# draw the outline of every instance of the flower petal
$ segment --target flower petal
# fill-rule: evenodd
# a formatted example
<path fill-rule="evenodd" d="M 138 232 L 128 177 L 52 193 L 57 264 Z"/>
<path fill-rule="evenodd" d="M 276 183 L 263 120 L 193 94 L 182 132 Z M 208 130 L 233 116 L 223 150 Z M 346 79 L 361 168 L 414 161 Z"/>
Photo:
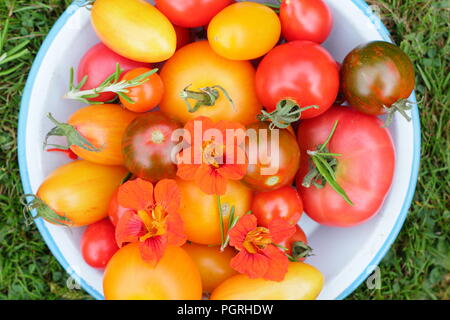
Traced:
<path fill-rule="evenodd" d="M 169 179 L 163 179 L 156 184 L 154 192 L 155 203 L 161 205 L 168 214 L 176 213 L 180 206 L 181 198 L 181 192 L 175 180 Z"/>
<path fill-rule="evenodd" d="M 135 242 L 139 240 L 139 237 L 145 234 L 144 224 L 137 214 L 132 211 L 126 211 L 120 218 L 117 224 L 115 231 L 115 236 L 117 244 L 120 248 L 124 243 L 131 242 Z"/>
<path fill-rule="evenodd" d="M 121 206 L 132 209 L 137 210 L 143 210 L 153 205 L 153 187 L 152 183 L 139 178 L 126 182 L 119 187 L 118 192 L 118 202 Z"/>
<path fill-rule="evenodd" d="M 236 122 L 225 120 L 221 120 L 215 124 L 215 128 L 219 129 L 223 134 L 224 136 L 224 142 L 225 144 L 228 140 L 231 144 L 232 143 L 235 145 L 240 145 L 245 139 L 246 133 L 246 129 L 243 125 L 238 122 Z M 233 134 L 233 137 L 227 137 L 230 132 Z"/>
<path fill-rule="evenodd" d="M 197 171 L 200 166 L 200 164 L 183 164 L 179 163 L 177 167 L 177 176 L 184 180 L 191 181 L 195 179 L 195 176 Z"/>
<path fill-rule="evenodd" d="M 273 245 L 269 245 L 261 252 L 269 258 L 269 266 L 266 273 L 263 276 L 264 279 L 275 281 L 281 281 L 284 279 L 285 275 L 288 271 L 289 260 L 283 251 L 279 248 Z"/>
<path fill-rule="evenodd" d="M 167 230 L 168 244 L 176 246 L 181 246 L 186 242 L 187 238 L 187 237 L 184 230 L 184 223 L 181 217 L 178 213 L 171 213 L 167 218 L 166 222 L 167 228 Z"/>
<path fill-rule="evenodd" d="M 142 259 L 147 262 L 152 263 L 150 264 L 155 265 L 161 259 L 164 254 L 165 250 L 167 246 L 167 235 L 162 235 L 160 236 L 151 237 L 140 243 L 139 247 Z"/>
<path fill-rule="evenodd" d="M 248 275 L 251 278 L 261 278 L 268 272 L 270 262 L 268 257 L 262 254 L 256 253 L 252 254 L 247 252 L 246 250 L 241 250 L 236 256 L 231 259 L 230 264 L 231 267 L 240 273 Z"/>
<path fill-rule="evenodd" d="M 215 168 L 206 164 L 202 164 L 198 169 L 195 176 L 195 182 L 198 187 L 204 192 L 211 195 L 214 194 L 221 195 L 225 194 L 226 190 L 227 180 L 221 175 L 217 172 Z"/>
<path fill-rule="evenodd" d="M 290 224 L 286 221 L 280 218 L 276 218 L 272 220 L 269 223 L 268 230 L 269 228 L 271 239 L 272 237 L 272 242 L 277 244 L 289 238 L 294 235 L 296 231 L 295 226 Z"/>
<path fill-rule="evenodd" d="M 241 217 L 233 228 L 229 230 L 228 234 L 230 239 L 230 245 L 234 247 L 239 250 L 244 250 L 243 243 L 248 233 L 253 230 L 257 227 L 257 220 L 256 216 L 252 215 L 245 215 Z"/>
<path fill-rule="evenodd" d="M 190 120 L 185 124 L 184 128 L 187 132 L 185 133 L 190 135 L 189 137 L 191 141 L 190 140 L 185 138 L 192 145 L 194 145 L 194 139 L 198 139 L 201 143 L 203 139 L 203 133 L 207 130 L 214 127 L 214 123 L 213 122 L 210 118 L 202 116 L 200 116 Z M 201 136 L 199 137 L 195 136 L 196 133 L 198 133 L 194 128 L 200 124 L 201 121 Z"/>

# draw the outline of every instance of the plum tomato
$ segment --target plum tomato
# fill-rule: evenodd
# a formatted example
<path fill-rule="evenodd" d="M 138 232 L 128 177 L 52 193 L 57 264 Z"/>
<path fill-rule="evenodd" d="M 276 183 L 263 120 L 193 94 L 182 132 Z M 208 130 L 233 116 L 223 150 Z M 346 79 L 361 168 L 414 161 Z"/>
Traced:
<path fill-rule="evenodd" d="M 189 254 L 196 264 L 199 270 L 202 280 L 203 292 L 210 293 L 221 283 L 228 278 L 237 274 L 235 270 L 230 267 L 230 260 L 238 253 L 230 247 L 225 247 L 222 252 L 219 246 L 213 246 L 201 245 L 193 243 L 186 243 L 182 248 Z"/>
<path fill-rule="evenodd" d="M 301 107 L 318 106 L 318 108 L 311 108 L 302 112 L 300 117 L 303 119 L 313 118 L 323 113 L 331 107 L 337 96 L 339 88 L 339 75 L 337 63 L 328 52 L 318 44 L 308 41 L 293 41 L 278 46 L 273 49 L 266 55 L 257 68 L 256 77 L 256 89 L 258 97 L 267 111 L 271 112 L 275 110 L 280 101 L 285 100 L 291 100 Z"/>
<path fill-rule="evenodd" d="M 174 178 L 176 175 L 177 167 L 172 158 L 172 154 L 179 141 L 173 141 L 172 136 L 173 132 L 181 127 L 179 123 L 160 111 L 155 111 L 138 116 L 128 127 L 125 131 L 122 142 L 122 149 L 126 168 L 137 177 L 153 182 L 168 178 Z"/>
<path fill-rule="evenodd" d="M 105 268 L 110 259 L 119 248 L 116 242 L 115 235 L 115 229 L 110 220 L 106 218 L 90 225 L 86 228 L 82 236 L 81 243 L 81 251 L 83 258 L 88 265 L 95 268 Z"/>
<path fill-rule="evenodd" d="M 268 52 L 276 45 L 279 40 L 281 32 L 281 23 L 276 13 L 270 8 L 262 4 L 253 2 L 245 1 L 247 2 L 237 2 L 227 7 L 217 14 L 211 21 L 208 26 L 208 40 L 213 50 L 222 57 L 232 60 L 250 60 L 258 58 L 264 55 Z"/>
<path fill-rule="evenodd" d="M 231 0 L 155 0 L 156 7 L 174 24 L 186 28 L 192 28 L 201 27 L 207 25 L 214 16 L 224 8 L 234 2 Z"/>
<path fill-rule="evenodd" d="M 128 88 L 128 92 L 124 94 L 134 103 L 132 103 L 121 96 L 120 100 L 124 107 L 133 112 L 146 112 L 151 110 L 158 106 L 162 98 L 164 91 L 164 86 L 160 76 L 156 73 L 154 73 L 147 77 L 145 82 L 137 86 Z M 132 80 L 139 76 L 152 70 L 149 68 L 137 68 L 129 71 L 122 76 L 121 80 Z"/>
<path fill-rule="evenodd" d="M 302 154 L 301 162 L 296 184 L 304 205 L 304 210 L 309 217 L 321 224 L 337 227 L 348 227 L 360 224 L 375 215 L 382 205 L 392 183 L 395 164 L 395 153 L 392 139 L 387 129 L 381 127 L 381 120 L 374 116 L 364 114 L 348 107 L 340 107 L 336 106 L 320 116 L 313 119 L 303 120 L 298 127 L 298 141 Z M 353 204 L 349 204 L 328 182 L 323 186 L 317 187 L 304 177 L 308 174 L 311 178 L 312 161 L 311 157 L 319 145 L 323 145 L 329 136 L 334 126 L 336 128 L 327 146 L 327 153 L 337 155 L 331 159 L 334 163 L 331 167 L 334 171 L 335 181 L 345 192 Z M 320 175 L 318 179 L 324 179 Z"/>
<path fill-rule="evenodd" d="M 296 142 L 295 136 L 287 129 L 270 129 L 270 124 L 267 122 L 256 122 L 246 127 L 248 132 L 255 132 L 257 137 L 248 136 L 245 145 L 249 163 L 246 174 L 243 179 L 243 182 L 252 188 L 258 191 L 267 191 L 274 190 L 292 183 L 299 167 L 300 159 L 300 150 Z"/>
<path fill-rule="evenodd" d="M 303 213 L 303 203 L 296 189 L 290 186 L 285 186 L 283 187 L 272 191 L 255 193 L 252 204 L 252 213 L 258 218 L 258 225 L 267 228 L 272 220 L 276 218 L 280 218 L 286 221 L 292 225 L 296 225 Z"/>
<path fill-rule="evenodd" d="M 392 43 L 381 41 L 375 41 L 357 47 L 348 54 L 344 60 L 341 70 L 341 84 L 342 90 L 347 100 L 351 106 L 362 112 L 373 115 L 380 115 L 386 113 L 391 116 L 387 124 L 392 120 L 392 112 L 399 111 L 409 120 L 409 116 L 403 111 L 408 109 L 412 106 L 407 100 L 414 88 L 415 84 L 415 74 L 413 65 L 409 57 L 398 47 Z"/>
<path fill-rule="evenodd" d="M 80 62 L 77 69 L 77 79 L 80 83 L 84 77 L 88 76 L 86 83 L 82 86 L 81 90 L 86 90 L 96 88 L 108 77 L 115 72 L 117 63 L 119 63 L 121 69 L 125 72 L 135 68 L 144 67 L 150 68 L 152 66 L 147 63 L 133 61 L 117 54 L 102 43 L 98 43 L 92 47 L 85 53 Z M 98 102 L 105 102 L 113 100 L 116 96 L 116 94 L 112 92 L 103 92 L 98 97 L 89 99 L 87 100 Z"/>
<path fill-rule="evenodd" d="M 283 0 L 280 7 L 280 17 L 282 29 L 282 35 L 287 41 L 302 40 L 312 41 L 319 44 L 325 41 L 332 30 L 333 24 L 333 17 L 329 8 L 323 0 Z"/>

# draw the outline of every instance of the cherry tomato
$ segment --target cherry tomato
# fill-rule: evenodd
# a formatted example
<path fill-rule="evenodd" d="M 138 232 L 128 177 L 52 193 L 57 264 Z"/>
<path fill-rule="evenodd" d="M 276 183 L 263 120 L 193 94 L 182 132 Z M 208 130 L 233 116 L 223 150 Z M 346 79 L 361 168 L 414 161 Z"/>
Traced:
<path fill-rule="evenodd" d="M 107 47 L 102 43 L 98 43 L 89 49 L 82 58 L 78 66 L 77 73 L 77 79 L 79 83 L 86 76 L 88 76 L 87 80 L 81 89 L 84 90 L 92 89 L 97 87 L 108 77 L 115 72 L 117 63 L 119 63 L 121 69 L 125 72 L 135 68 L 144 67 L 151 67 L 148 63 L 136 62 L 119 55 Z M 98 97 L 87 99 L 91 101 L 104 102 L 113 100 L 116 96 L 116 94 L 111 92 L 103 92 Z"/>
<path fill-rule="evenodd" d="M 249 160 L 249 164 L 243 182 L 252 188 L 258 191 L 268 191 L 277 189 L 284 186 L 292 184 L 298 169 L 300 161 L 300 151 L 295 136 L 287 129 L 278 129 L 270 130 L 268 122 L 256 122 L 246 127 L 249 132 L 251 129 L 255 130 L 257 139 L 252 139 L 248 138 L 246 145 L 246 152 Z M 267 133 L 267 135 L 261 133 Z"/>
<path fill-rule="evenodd" d="M 135 112 L 144 112 L 149 111 L 157 107 L 161 100 L 164 92 L 164 86 L 160 76 L 156 73 L 155 73 L 146 78 L 149 80 L 137 86 L 128 88 L 129 92 L 125 94 L 135 103 L 131 103 L 122 97 L 120 97 L 121 103 L 129 110 Z M 152 70 L 148 68 L 137 68 L 127 72 L 122 78 L 122 80 L 131 80 L 143 74 Z"/>
<path fill-rule="evenodd" d="M 82 236 L 81 243 L 81 250 L 83 258 L 87 264 L 95 268 L 105 268 L 110 259 L 119 248 L 118 248 L 115 237 L 115 229 L 109 219 L 103 219 L 87 227 Z"/>
<path fill-rule="evenodd" d="M 298 128 L 298 142 L 303 155 L 296 184 L 304 204 L 304 209 L 308 216 L 322 224 L 332 226 L 347 227 L 357 225 L 367 220 L 375 215 L 382 205 L 392 182 L 395 163 L 395 153 L 392 140 L 388 130 L 381 127 L 382 123 L 376 117 L 364 114 L 346 107 L 334 107 L 326 113 L 316 118 L 302 121 Z M 334 158 L 337 162 L 335 169 L 336 182 L 345 191 L 352 202 L 353 206 L 347 203 L 328 183 L 321 189 L 312 186 L 308 188 L 302 186 L 304 178 L 310 167 L 310 157 L 306 154 L 307 150 L 314 151 L 318 145 L 323 144 L 329 135 L 336 121 L 338 122 L 335 132 L 327 147 L 329 152 L 341 155 Z"/>
<path fill-rule="evenodd" d="M 300 40 L 306 40 L 315 42 L 320 44 L 326 40 L 332 29 L 333 25 L 333 18 L 330 10 L 326 3 L 322 0 L 283 0 L 280 7 L 280 17 L 282 29 L 282 34 L 285 39 L 289 41 Z"/>
<path fill-rule="evenodd" d="M 215 15 L 224 8 L 233 2 L 233 0 L 155 0 L 156 6 L 170 21 L 176 25 L 188 28 L 200 27 L 208 24 Z"/>
<path fill-rule="evenodd" d="M 196 243 L 210 245 L 216 245 L 221 243 L 221 233 L 217 195 L 209 195 L 200 190 L 193 181 L 185 181 L 177 178 L 177 182 L 182 194 L 182 198 L 179 212 L 183 220 L 186 233 L 188 240 Z M 227 186 L 227 190 L 225 194 L 220 197 L 222 206 L 223 219 L 225 227 L 225 232 L 227 232 L 226 227 L 227 226 L 232 206 L 235 206 L 235 216 L 242 216 L 250 210 L 252 199 L 252 190 L 240 182 L 229 180 Z"/>
<path fill-rule="evenodd" d="M 252 207 L 252 213 L 258 218 L 258 225 L 265 227 L 268 227 L 270 222 L 275 218 L 280 218 L 293 225 L 297 224 L 303 212 L 303 203 L 296 189 L 290 186 L 286 186 L 272 191 L 256 193 L 253 200 Z"/>
<path fill-rule="evenodd" d="M 172 141 L 172 133 L 180 127 L 179 123 L 166 115 L 159 111 L 155 111 L 141 115 L 132 122 L 125 131 L 123 136 L 122 147 L 125 165 L 129 171 L 137 177 L 155 182 L 165 178 L 175 178 L 177 167 L 174 161 L 172 161 L 172 152 L 178 141 Z"/>
<path fill-rule="evenodd" d="M 210 118 L 214 121 L 225 120 L 235 121 L 245 124 L 253 123 L 261 110 L 261 105 L 256 97 L 255 88 L 255 71 L 250 62 L 246 61 L 230 61 L 219 56 L 211 49 L 207 41 L 199 41 L 187 45 L 179 50 L 163 67 L 160 74 L 165 86 L 165 92 L 160 107 L 162 111 L 174 117 L 182 123 L 199 116 L 205 116 Z M 190 91 L 200 92 L 199 89 L 206 87 L 216 90 L 219 96 L 212 106 L 203 105 L 195 111 L 190 111 L 180 95 L 186 87 Z M 233 101 L 234 105 L 229 101 L 224 93 L 220 88 L 224 88 Z M 194 99 L 188 99 L 193 108 L 196 102 Z M 202 98 L 209 98 L 207 94 L 203 93 Z"/>
<path fill-rule="evenodd" d="M 331 55 L 323 48 L 319 45 L 315 43 L 307 41 L 293 41 L 276 47 L 268 53 L 259 65 L 256 74 L 256 88 L 258 96 L 260 100 L 268 111 L 274 111 L 277 104 L 282 100 L 288 99 L 293 100 L 301 107 L 313 106 L 314 105 L 320 107 L 317 109 L 312 108 L 302 112 L 301 119 L 307 119 L 320 115 L 330 108 L 335 100 L 338 93 L 339 85 L 339 75 L 337 65 Z"/>
<path fill-rule="evenodd" d="M 279 282 L 262 279 L 251 279 L 246 275 L 241 274 L 232 277 L 226 280 L 214 290 L 211 296 L 211 300 L 312 300 L 316 299 L 323 287 L 324 278 L 320 271 L 310 265 L 300 262 L 290 262 L 288 271 L 283 281 Z"/>
<path fill-rule="evenodd" d="M 228 278 L 237 274 L 235 270 L 230 267 L 230 260 L 238 253 L 230 247 L 226 247 L 224 251 L 221 251 L 219 246 L 209 246 L 192 243 L 186 243 L 182 248 L 189 254 L 196 264 L 199 270 L 202 280 L 203 291 L 209 293 L 213 291 L 219 284 Z"/>
<path fill-rule="evenodd" d="M 117 53 L 132 60 L 144 62 L 161 62 L 171 57 L 176 49 L 176 34 L 172 24 L 158 9 L 146 1 L 138 0 L 97 0 L 92 4 L 91 17 L 92 24 L 99 38 L 111 49 Z"/>
<path fill-rule="evenodd" d="M 103 104 L 101 105 L 93 105 L 82 108 L 72 114 L 67 123 L 73 126 L 78 133 L 100 151 L 90 151 L 78 145 L 71 145 L 70 148 L 76 155 L 83 159 L 93 162 L 106 165 L 123 165 L 124 161 L 121 148 L 121 140 L 127 126 L 136 118 L 137 114 L 129 111 L 116 104 Z"/>
<path fill-rule="evenodd" d="M 368 114 L 377 115 L 384 114 L 388 108 L 396 107 L 401 100 L 407 99 L 411 94 L 415 85 L 415 77 L 414 68 L 410 59 L 400 48 L 391 43 L 380 41 L 375 41 L 360 46 L 356 48 L 348 54 L 343 63 L 341 72 L 342 78 L 342 90 L 349 104 L 360 111 Z"/>
<path fill-rule="evenodd" d="M 172 246 L 167 247 L 163 256 L 155 266 L 142 260 L 138 243 L 131 243 L 121 248 L 110 260 L 105 270 L 103 281 L 103 289 L 106 300 L 199 300 L 202 296 L 201 278 L 198 269 L 194 262 L 184 250 L 178 247 Z"/>
<path fill-rule="evenodd" d="M 108 215 L 111 222 L 114 226 L 116 226 L 119 220 L 125 212 L 129 211 L 131 209 L 119 205 L 118 200 L 118 188 L 117 188 L 112 195 L 109 202 L 108 209 Z"/>
<path fill-rule="evenodd" d="M 277 244 L 287 249 L 286 253 L 293 257 L 298 259 L 298 261 L 304 261 L 306 257 L 304 256 L 309 254 L 310 250 L 307 246 L 308 242 L 306 235 L 302 229 L 296 224 L 296 231 L 293 236 Z"/>
<path fill-rule="evenodd" d="M 91 224 L 106 217 L 108 213 L 108 202 L 115 189 L 118 187 L 127 174 L 126 168 L 115 166 L 104 166 L 83 160 L 78 160 L 64 165 L 53 171 L 44 181 L 38 189 L 37 196 L 43 203 L 60 216 L 65 217 L 70 220 L 66 224 L 73 226 L 82 226 Z"/>
<path fill-rule="evenodd" d="M 280 37 L 281 30 L 281 26 L 279 18 L 273 10 L 265 5 L 253 2 L 237 2 L 225 8 L 212 19 L 208 27 L 208 39 L 212 49 L 219 55 L 232 60 L 248 60 L 255 59 L 264 55 L 272 49 L 277 43 Z"/>

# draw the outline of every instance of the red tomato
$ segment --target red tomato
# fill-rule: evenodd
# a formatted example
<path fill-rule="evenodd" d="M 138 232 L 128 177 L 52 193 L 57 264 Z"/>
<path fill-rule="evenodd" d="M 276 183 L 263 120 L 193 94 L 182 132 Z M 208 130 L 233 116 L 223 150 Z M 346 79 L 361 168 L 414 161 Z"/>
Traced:
<path fill-rule="evenodd" d="M 190 43 L 191 41 L 192 43 L 192 36 L 191 32 L 189 28 L 179 27 L 181 26 L 174 25 L 175 33 L 176 31 L 177 40 L 177 44 L 176 48 L 177 50 Z"/>
<path fill-rule="evenodd" d="M 310 251 L 309 247 L 307 246 L 308 242 L 306 235 L 302 229 L 296 224 L 296 232 L 289 238 L 277 244 L 287 249 L 286 253 L 295 258 L 299 261 L 304 261 L 305 259 L 304 255 L 309 253 Z M 293 251 L 294 248 L 294 253 Z"/>
<path fill-rule="evenodd" d="M 200 27 L 208 24 L 210 21 L 217 13 L 230 4 L 234 2 L 233 0 L 155 0 L 156 7 L 173 23 L 176 25 L 188 28 Z"/>
<path fill-rule="evenodd" d="M 262 103 L 268 111 L 273 111 L 280 100 L 288 99 L 293 100 L 301 107 L 317 105 L 318 109 L 312 108 L 302 112 L 301 118 L 304 119 L 312 118 L 321 114 L 331 107 L 337 96 L 339 87 L 339 74 L 336 62 L 328 52 L 318 44 L 307 41 L 293 41 L 276 47 L 269 52 L 259 65 L 256 74 L 256 91 L 259 98 Z"/>
<path fill-rule="evenodd" d="M 115 238 L 115 229 L 109 219 L 104 219 L 88 226 L 84 232 L 81 241 L 81 249 L 82 255 L 87 264 L 95 268 L 105 268 L 110 259 L 119 248 L 118 247 Z"/>
<path fill-rule="evenodd" d="M 252 207 L 252 213 L 258 218 L 258 225 L 265 227 L 268 227 L 269 223 L 275 218 L 280 218 L 293 225 L 297 223 L 303 212 L 303 203 L 296 189 L 290 186 L 286 186 L 279 189 L 271 191 L 258 193 L 254 196 Z"/>
<path fill-rule="evenodd" d="M 82 58 L 77 69 L 77 79 L 79 83 L 87 74 L 88 78 L 82 89 L 85 90 L 91 89 L 97 87 L 110 75 L 115 72 L 117 63 L 119 63 L 121 68 L 125 72 L 138 67 L 150 67 L 150 64 L 146 63 L 138 62 L 131 60 L 119 55 L 107 47 L 102 43 L 98 43 L 89 49 Z M 116 97 L 116 94 L 111 92 L 101 93 L 98 97 L 88 100 L 106 102 L 112 100 Z"/>
<path fill-rule="evenodd" d="M 164 93 L 164 85 L 160 77 L 157 73 L 155 73 L 146 78 L 147 81 L 137 86 L 128 88 L 128 93 L 125 94 L 135 103 L 131 103 L 122 97 L 120 97 L 121 103 L 129 110 L 135 112 L 146 112 L 155 108 L 160 102 Z M 131 70 L 124 74 L 121 80 L 131 80 L 153 69 L 147 68 L 137 68 Z"/>
<path fill-rule="evenodd" d="M 323 0 L 283 0 L 283 1 L 280 7 L 280 18 L 282 26 L 282 34 L 285 39 L 289 41 L 300 40 L 306 40 L 315 42 L 320 44 L 326 40 L 332 29 L 333 23 L 333 18 L 330 9 Z"/>
<path fill-rule="evenodd" d="M 120 205 L 119 206 L 118 199 L 118 188 L 117 188 L 111 197 L 108 208 L 108 215 L 111 222 L 114 226 L 116 226 L 119 220 L 125 212 L 129 211 L 129 208 L 124 207 Z"/>
<path fill-rule="evenodd" d="M 391 185 L 394 172 L 395 160 L 395 153 L 393 143 L 388 130 L 382 127 L 382 122 L 374 116 L 364 114 L 347 107 L 334 107 L 318 118 L 302 121 L 298 128 L 298 141 L 302 154 L 300 168 L 297 178 L 297 187 L 303 201 L 305 212 L 313 219 L 319 223 L 331 226 L 347 227 L 359 224 L 374 216 L 382 205 Z M 329 135 L 337 119 L 338 124 L 335 132 L 327 147 L 330 153 L 341 154 L 336 158 L 337 162 L 335 168 L 336 182 L 343 188 L 354 205 L 349 204 L 327 183 L 323 188 L 319 189 L 314 186 L 307 188 L 302 186 L 303 180 L 310 167 L 309 155 L 305 154 L 307 150 L 315 150 L 318 145 L 323 144 Z"/>
<path fill-rule="evenodd" d="M 155 111 L 138 116 L 128 127 L 125 131 L 122 142 L 122 149 L 126 168 L 137 177 L 154 182 L 158 181 L 165 178 L 174 178 L 176 175 L 177 167 L 172 158 L 172 150 L 177 146 L 177 141 L 172 141 L 172 133 L 180 127 L 179 123 L 160 111 Z"/>

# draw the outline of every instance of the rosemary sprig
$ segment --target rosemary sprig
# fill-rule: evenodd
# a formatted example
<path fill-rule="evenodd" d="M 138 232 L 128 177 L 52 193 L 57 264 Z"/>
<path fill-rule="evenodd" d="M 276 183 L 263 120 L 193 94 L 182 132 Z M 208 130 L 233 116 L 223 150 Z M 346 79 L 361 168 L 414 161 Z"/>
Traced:
<path fill-rule="evenodd" d="M 115 72 L 108 77 L 96 88 L 85 90 L 80 90 L 84 86 L 88 79 L 87 74 L 76 86 L 74 83 L 74 68 L 70 69 L 69 91 L 64 96 L 63 98 L 75 100 L 88 104 L 103 104 L 104 102 L 92 101 L 88 100 L 97 97 L 102 93 L 107 92 L 112 92 L 117 94 L 131 104 L 135 102 L 126 95 L 129 91 L 128 88 L 138 86 L 148 81 L 150 76 L 159 70 L 156 68 L 144 73 L 133 79 L 119 81 L 121 75 L 123 71 L 120 67 L 119 63 L 117 63 Z"/>
<path fill-rule="evenodd" d="M 320 189 L 327 183 L 340 195 L 341 195 L 348 204 L 354 205 L 342 187 L 336 182 L 335 168 L 337 164 L 337 157 L 341 156 L 340 154 L 332 153 L 328 151 L 327 147 L 336 130 L 339 121 L 336 121 L 329 135 L 323 144 L 318 146 L 317 150 L 312 151 L 308 149 L 307 153 L 311 158 L 312 163 L 310 167 L 310 171 L 306 175 L 301 185 L 308 188 L 312 185 Z"/>

